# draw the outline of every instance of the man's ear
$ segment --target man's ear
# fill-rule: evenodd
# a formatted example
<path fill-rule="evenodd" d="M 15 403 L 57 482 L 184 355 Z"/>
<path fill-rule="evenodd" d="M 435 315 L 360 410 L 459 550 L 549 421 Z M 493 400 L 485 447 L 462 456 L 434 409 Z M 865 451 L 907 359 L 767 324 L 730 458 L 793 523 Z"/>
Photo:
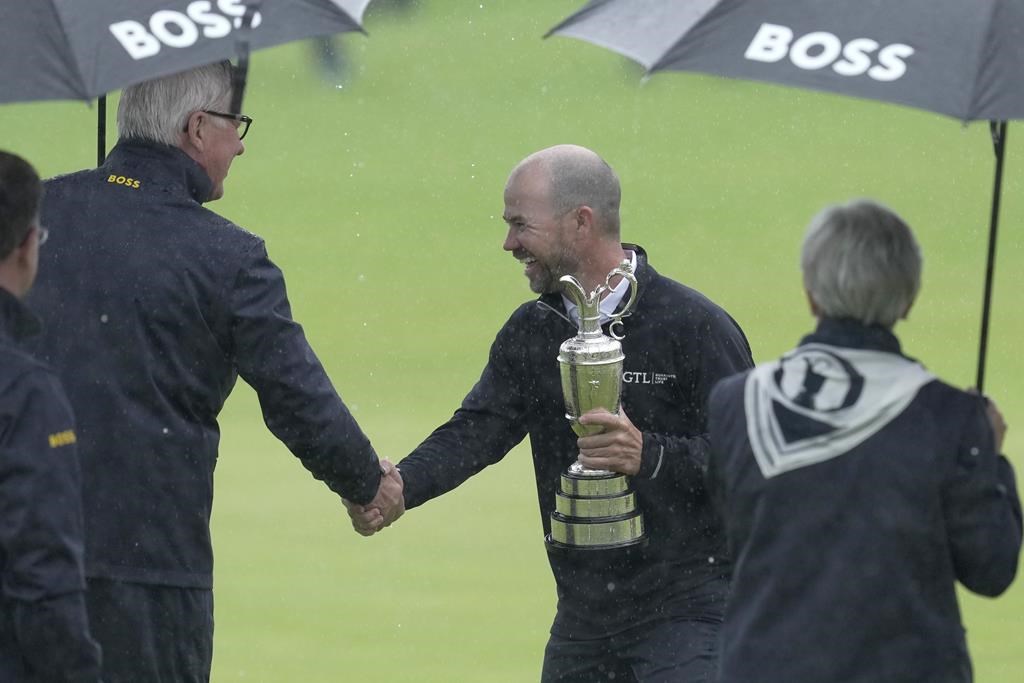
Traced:
<path fill-rule="evenodd" d="M 16 264 L 22 269 L 26 268 L 31 261 L 30 254 L 32 253 L 31 248 L 28 242 L 27 242 L 15 248 L 11 255 L 11 261 Z"/>
<path fill-rule="evenodd" d="M 187 144 L 201 151 L 204 148 L 205 138 L 209 124 L 209 118 L 203 111 L 196 111 L 191 113 L 187 119 L 185 134 Z"/>
<path fill-rule="evenodd" d="M 7 266 L 22 263 L 27 255 L 30 242 L 33 230 L 29 229 L 26 233 L 25 237 L 2 259 L 0 259 L 0 264 Z"/>
<path fill-rule="evenodd" d="M 595 219 L 593 209 L 586 205 L 581 205 L 576 211 L 576 220 L 578 229 L 585 229 L 589 232 L 594 231 L 594 221 Z"/>
<path fill-rule="evenodd" d="M 24 237 L 16 247 L 14 251 L 17 252 L 17 260 L 26 259 L 34 247 L 38 248 L 38 244 L 33 244 L 33 239 L 38 239 L 40 230 L 37 218 L 30 226 Z"/>
<path fill-rule="evenodd" d="M 0 263 L 16 274 L 14 280 L 5 284 L 19 299 L 26 294 L 34 281 L 38 260 L 38 251 L 39 247 L 38 240 L 39 231 L 37 223 L 33 223 L 22 240 L 14 248 Z"/>

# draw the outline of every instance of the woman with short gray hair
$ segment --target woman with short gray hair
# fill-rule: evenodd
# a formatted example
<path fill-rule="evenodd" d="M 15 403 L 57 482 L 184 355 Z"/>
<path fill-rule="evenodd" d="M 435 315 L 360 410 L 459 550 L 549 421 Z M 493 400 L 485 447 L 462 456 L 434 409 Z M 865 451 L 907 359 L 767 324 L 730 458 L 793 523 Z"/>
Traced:
<path fill-rule="evenodd" d="M 875 202 L 860 200 L 826 209 L 812 220 L 803 244 L 801 262 L 805 291 L 818 326 L 791 353 L 718 383 L 710 399 L 708 488 L 722 514 L 731 553 L 736 560 L 721 638 L 720 683 L 788 683 L 794 681 L 860 681 L 969 683 L 973 676 L 956 595 L 957 582 L 975 593 L 993 597 L 1005 591 L 1015 577 L 1022 536 L 1021 509 L 1012 466 L 1000 453 L 1006 428 L 998 409 L 987 399 L 944 383 L 903 352 L 891 327 L 909 312 L 920 287 L 921 253 L 910 229 L 898 215 Z"/>
<path fill-rule="evenodd" d="M 880 325 L 891 328 L 899 319 L 905 318 L 920 288 L 922 259 L 919 247 L 910 229 L 899 216 L 883 206 L 868 200 L 857 200 L 846 204 L 825 209 L 812 220 L 804 240 L 801 261 L 805 288 L 823 316 L 834 318 L 851 318 L 869 325 Z"/>

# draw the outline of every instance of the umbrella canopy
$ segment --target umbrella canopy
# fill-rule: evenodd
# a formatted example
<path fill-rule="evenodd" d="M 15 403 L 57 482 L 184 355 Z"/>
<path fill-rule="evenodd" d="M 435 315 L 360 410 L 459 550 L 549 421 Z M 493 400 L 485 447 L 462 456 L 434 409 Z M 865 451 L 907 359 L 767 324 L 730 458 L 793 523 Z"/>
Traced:
<path fill-rule="evenodd" d="M 1019 0 L 702 0 L 592 0 L 547 33 L 578 38 L 615 51 L 641 63 L 649 73 L 665 70 L 684 70 L 789 85 L 906 105 L 951 116 L 964 121 L 990 119 L 996 159 L 976 385 L 983 388 L 1003 165 L 1008 119 L 1024 118 L 1024 3 Z"/>
<path fill-rule="evenodd" d="M 236 42 L 242 37 L 255 49 L 318 35 L 360 30 L 363 12 L 371 0 L 125 0 L 32 0 L 0 3 L 0 99 L 0 103 L 55 99 L 90 100 L 125 86 L 236 56 Z M 242 21 L 247 9 L 251 10 L 251 29 Z"/>
<path fill-rule="evenodd" d="M 594 0 L 549 32 L 574 37 L 614 50 L 641 63 L 649 71 L 684 70 L 778 83 L 903 104 L 966 120 L 1024 118 L 1024 3 L 1014 0 L 717 0 Z"/>

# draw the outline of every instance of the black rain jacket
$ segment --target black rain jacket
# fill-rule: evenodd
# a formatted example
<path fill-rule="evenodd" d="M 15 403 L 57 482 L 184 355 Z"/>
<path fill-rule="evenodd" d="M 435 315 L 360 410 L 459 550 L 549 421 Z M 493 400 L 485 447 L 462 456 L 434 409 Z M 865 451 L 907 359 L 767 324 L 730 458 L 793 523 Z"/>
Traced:
<path fill-rule="evenodd" d="M 699 293 L 658 274 L 648 263 L 645 251 L 633 245 L 623 245 L 638 252 L 638 298 L 634 311 L 624 319 L 623 409 L 643 435 L 642 467 L 632 481 L 650 541 L 645 547 L 606 551 L 548 551 L 560 599 L 552 633 L 574 639 L 602 637 L 660 618 L 679 617 L 720 621 L 723 604 L 688 601 L 688 590 L 729 574 L 723 535 L 704 488 L 703 477 L 708 452 L 706 401 L 715 381 L 752 366 L 750 348 L 741 330 L 728 314 Z M 452 418 L 400 463 L 407 507 L 415 507 L 458 486 L 469 477 L 501 459 L 528 434 L 532 450 L 541 523 L 546 536 L 560 476 L 577 458 L 576 436 L 566 419 L 557 357 L 561 343 L 578 332 L 566 316 L 562 298 L 557 292 L 520 306 L 497 334 L 481 377 Z"/>
<path fill-rule="evenodd" d="M 955 588 L 958 581 L 971 591 L 993 597 L 1008 588 L 1015 574 L 1021 543 L 1021 510 L 1012 466 L 996 451 L 983 400 L 935 379 L 923 385 L 907 408 L 879 431 L 841 456 L 765 479 L 750 448 L 744 407 L 746 373 L 718 384 L 711 398 L 711 436 L 714 449 L 708 471 L 708 486 L 720 507 L 735 564 L 732 589 L 721 634 L 721 683 L 843 682 L 848 683 L 967 683 L 973 679 Z M 866 327 L 854 321 L 826 319 L 801 342 L 901 354 L 898 338 L 882 327 Z"/>
<path fill-rule="evenodd" d="M 212 555 L 209 527 L 219 436 L 217 418 L 239 375 L 257 392 L 267 426 L 315 476 L 340 495 L 363 504 L 373 498 L 381 477 L 375 451 L 339 397 L 292 314 L 281 271 L 269 260 L 263 240 L 203 207 L 212 186 L 207 173 L 179 149 L 152 143 L 121 140 L 101 167 L 47 180 L 42 219 L 51 237 L 41 255 L 40 275 L 29 301 L 45 323 L 39 353 L 60 375 L 77 415 L 84 480 L 87 576 L 151 584 L 201 588 L 212 586 Z"/>
<path fill-rule="evenodd" d="M 84 595 L 81 477 L 75 442 L 75 425 L 70 406 L 56 375 L 24 351 L 20 342 L 39 331 L 39 321 L 12 295 L 0 287 L 0 681 L 23 683 L 94 683 L 99 680 L 100 650 L 89 634 Z"/>

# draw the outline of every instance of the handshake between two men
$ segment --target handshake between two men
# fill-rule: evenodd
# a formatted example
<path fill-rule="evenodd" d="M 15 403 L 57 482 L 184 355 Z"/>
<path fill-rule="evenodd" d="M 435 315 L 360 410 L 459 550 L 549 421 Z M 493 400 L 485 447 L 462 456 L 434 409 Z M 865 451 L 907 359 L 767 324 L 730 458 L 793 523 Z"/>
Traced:
<path fill-rule="evenodd" d="M 343 499 L 355 530 L 363 536 L 370 536 L 388 526 L 400 517 L 405 512 L 402 477 L 397 467 L 387 459 L 380 460 L 382 474 L 378 490 L 373 500 L 366 505 L 359 505 Z"/>
<path fill-rule="evenodd" d="M 580 463 L 586 467 L 598 470 L 606 470 L 628 475 L 636 475 L 640 468 L 643 444 L 642 432 L 630 421 L 623 408 L 617 415 L 600 408 L 589 411 L 579 418 L 582 424 L 601 427 L 602 432 L 582 437 L 577 440 Z M 381 459 L 382 475 L 378 491 L 374 499 L 365 505 L 359 505 L 343 499 L 355 531 L 364 536 L 371 536 L 389 526 L 405 512 L 404 483 L 399 469 L 387 459 Z"/>

